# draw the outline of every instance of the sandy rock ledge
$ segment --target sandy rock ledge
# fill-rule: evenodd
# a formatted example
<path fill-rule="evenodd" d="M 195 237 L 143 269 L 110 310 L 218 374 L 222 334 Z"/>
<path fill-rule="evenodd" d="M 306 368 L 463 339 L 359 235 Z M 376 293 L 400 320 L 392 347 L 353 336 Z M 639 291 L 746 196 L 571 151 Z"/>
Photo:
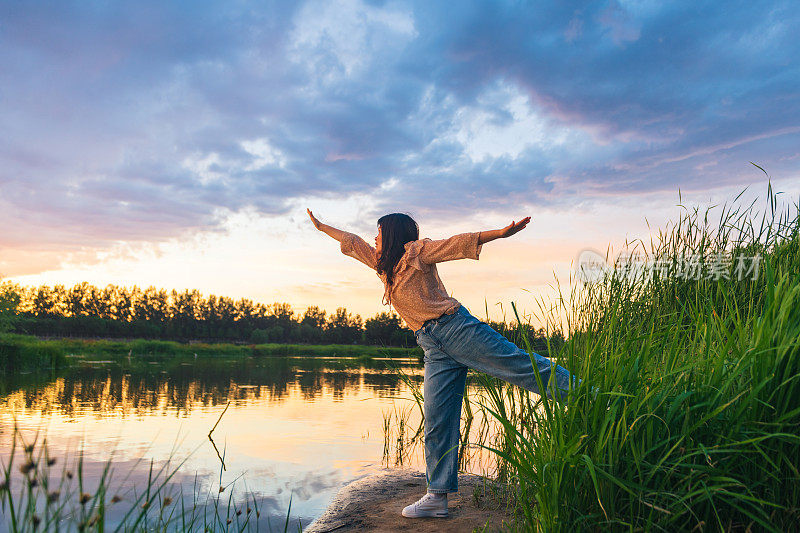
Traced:
<path fill-rule="evenodd" d="M 391 532 L 400 531 L 429 532 L 470 532 L 476 528 L 480 531 L 495 531 L 511 523 L 511 516 L 491 483 L 476 475 L 459 474 L 459 493 L 448 494 L 449 506 L 449 518 L 407 519 L 400 514 L 403 507 L 418 500 L 425 492 L 426 486 L 424 473 L 408 469 L 394 468 L 355 481 L 341 488 L 324 514 L 303 530 L 308 533 L 318 533 L 360 531 Z"/>

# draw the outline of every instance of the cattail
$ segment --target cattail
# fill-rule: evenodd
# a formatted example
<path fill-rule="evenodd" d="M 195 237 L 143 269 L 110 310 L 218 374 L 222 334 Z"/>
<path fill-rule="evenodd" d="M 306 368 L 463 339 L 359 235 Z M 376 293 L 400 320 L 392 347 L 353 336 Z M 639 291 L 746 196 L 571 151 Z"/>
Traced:
<path fill-rule="evenodd" d="M 26 475 L 32 470 L 35 468 L 35 464 L 36 463 L 31 460 L 27 460 L 26 462 L 21 465 L 20 464 L 19 470 L 22 474 Z"/>

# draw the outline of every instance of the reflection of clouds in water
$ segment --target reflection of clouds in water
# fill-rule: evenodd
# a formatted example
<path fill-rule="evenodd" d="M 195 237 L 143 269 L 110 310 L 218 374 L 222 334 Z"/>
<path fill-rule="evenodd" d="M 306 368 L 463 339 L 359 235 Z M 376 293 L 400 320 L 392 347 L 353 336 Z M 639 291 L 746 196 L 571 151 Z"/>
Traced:
<path fill-rule="evenodd" d="M 340 486 L 342 479 L 341 472 L 333 470 L 325 472 L 306 472 L 304 476 L 297 481 L 294 493 L 297 497 L 303 500 L 307 500 L 311 499 L 313 495 Z"/>

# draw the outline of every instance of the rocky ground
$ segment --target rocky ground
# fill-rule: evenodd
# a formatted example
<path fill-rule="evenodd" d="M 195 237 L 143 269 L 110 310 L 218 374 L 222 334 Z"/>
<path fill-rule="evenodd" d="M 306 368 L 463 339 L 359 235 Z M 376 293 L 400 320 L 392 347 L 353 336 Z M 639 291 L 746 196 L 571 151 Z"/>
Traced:
<path fill-rule="evenodd" d="M 426 489 L 424 473 L 406 469 L 389 469 L 383 472 L 358 480 L 342 488 L 324 514 L 304 531 L 311 533 L 362 531 L 389 532 L 405 531 L 424 532 L 450 532 L 497 531 L 512 523 L 511 516 L 498 490 L 489 482 L 478 476 L 463 474 L 459 475 L 459 492 L 448 496 L 449 504 L 449 518 L 407 519 L 400 514 L 403 507 L 414 502 L 424 494 Z"/>

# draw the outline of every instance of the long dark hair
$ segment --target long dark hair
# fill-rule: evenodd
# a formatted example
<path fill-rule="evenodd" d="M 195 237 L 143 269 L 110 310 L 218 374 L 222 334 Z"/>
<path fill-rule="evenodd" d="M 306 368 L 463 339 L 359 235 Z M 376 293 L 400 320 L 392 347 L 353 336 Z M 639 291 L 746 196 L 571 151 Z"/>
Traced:
<path fill-rule="evenodd" d="M 419 239 L 419 231 L 417 223 L 408 215 L 401 213 L 392 213 L 381 217 L 378 221 L 381 231 L 381 254 L 377 261 L 377 272 L 381 274 L 386 273 L 387 285 L 391 285 L 393 281 L 394 269 L 405 252 L 405 244 Z"/>

